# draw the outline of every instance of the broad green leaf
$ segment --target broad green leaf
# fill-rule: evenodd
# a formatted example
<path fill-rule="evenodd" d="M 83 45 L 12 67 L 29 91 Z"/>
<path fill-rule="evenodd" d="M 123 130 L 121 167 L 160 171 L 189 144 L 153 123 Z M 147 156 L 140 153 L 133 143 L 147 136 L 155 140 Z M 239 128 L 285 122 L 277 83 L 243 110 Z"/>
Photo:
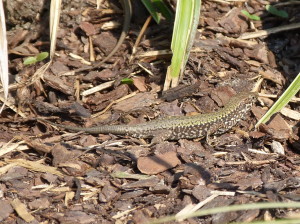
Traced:
<path fill-rule="evenodd" d="M 133 84 L 133 80 L 129 78 L 123 78 L 121 81 L 122 84 Z"/>
<path fill-rule="evenodd" d="M 26 65 L 30 65 L 36 63 L 37 61 L 36 57 L 35 56 L 33 57 L 28 57 L 24 60 L 23 64 Z"/>
<path fill-rule="evenodd" d="M 260 17 L 253 14 L 252 16 L 249 12 L 248 12 L 245 10 L 241 10 L 242 14 L 243 14 L 249 18 L 249 19 L 258 21 L 262 19 Z"/>
<path fill-rule="evenodd" d="M 283 10 L 279 10 L 275 7 L 270 5 L 266 5 L 266 10 L 270 13 L 277 16 L 284 18 L 288 18 L 289 17 L 287 12 Z"/>
<path fill-rule="evenodd" d="M 36 57 L 36 62 L 39 62 L 45 59 L 49 56 L 49 53 L 47 52 L 43 52 L 39 53 Z"/>

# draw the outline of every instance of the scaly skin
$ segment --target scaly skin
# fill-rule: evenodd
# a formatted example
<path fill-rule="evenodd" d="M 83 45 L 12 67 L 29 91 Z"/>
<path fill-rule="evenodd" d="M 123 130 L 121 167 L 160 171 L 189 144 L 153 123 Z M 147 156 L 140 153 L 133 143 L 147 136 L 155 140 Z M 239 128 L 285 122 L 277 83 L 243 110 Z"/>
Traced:
<path fill-rule="evenodd" d="M 54 126 L 68 130 L 77 132 L 81 131 L 93 134 L 112 134 L 127 135 L 139 138 L 158 138 L 165 140 L 190 139 L 203 137 L 223 133 L 235 126 L 240 121 L 245 118 L 247 113 L 255 102 L 258 94 L 250 92 L 243 92 L 231 98 L 224 108 L 222 108 L 215 112 L 190 116 L 174 116 L 147 122 L 135 125 L 105 125 L 88 128 L 69 126 L 58 124 L 42 119 L 37 119 L 46 122 Z"/>

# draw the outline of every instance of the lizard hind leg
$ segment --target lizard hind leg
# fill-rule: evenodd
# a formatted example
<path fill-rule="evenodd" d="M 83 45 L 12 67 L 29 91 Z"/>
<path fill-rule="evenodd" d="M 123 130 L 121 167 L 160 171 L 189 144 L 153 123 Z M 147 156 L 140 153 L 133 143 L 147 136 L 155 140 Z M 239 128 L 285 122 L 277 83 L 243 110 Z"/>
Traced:
<path fill-rule="evenodd" d="M 208 130 L 206 134 L 206 140 L 209 146 L 214 146 L 218 145 L 219 141 L 218 140 L 213 138 L 212 136 L 217 133 L 219 133 L 217 132 L 221 129 L 219 128 L 223 128 L 219 125 L 213 125 L 215 126 L 211 126 Z"/>
<path fill-rule="evenodd" d="M 170 139 L 171 140 L 174 140 L 172 139 L 171 139 L 172 133 L 170 131 L 164 130 L 158 130 L 153 133 L 153 137 L 151 141 L 151 145 L 154 144 L 162 143 L 163 142 Z"/>

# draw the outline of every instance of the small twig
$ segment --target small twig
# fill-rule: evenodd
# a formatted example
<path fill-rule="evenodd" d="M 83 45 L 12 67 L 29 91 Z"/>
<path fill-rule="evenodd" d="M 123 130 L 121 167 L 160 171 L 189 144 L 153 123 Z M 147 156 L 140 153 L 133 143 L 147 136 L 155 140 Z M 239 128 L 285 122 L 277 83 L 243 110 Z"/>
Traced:
<path fill-rule="evenodd" d="M 100 112 L 97 113 L 92 115 L 91 117 L 94 118 L 99 116 L 104 113 L 111 108 L 111 106 L 115 104 L 116 103 L 120 102 L 131 97 L 132 97 L 137 94 L 137 90 L 136 92 L 134 92 L 119 99 L 111 102 L 105 109 Z"/>
<path fill-rule="evenodd" d="M 133 59 L 137 50 L 137 46 L 138 46 L 145 32 L 151 21 L 152 17 L 153 16 L 149 16 L 145 22 L 137 38 L 133 47 L 131 56 L 129 61 L 130 63 Z"/>
<path fill-rule="evenodd" d="M 295 23 L 293 24 L 292 24 L 281 26 L 276 27 L 264 30 L 261 30 L 256 32 L 246 33 L 242 34 L 238 39 L 244 39 L 242 40 L 248 39 L 260 37 L 264 36 L 268 36 L 268 35 L 284 31 L 296 29 L 300 28 L 300 23 Z"/>
<path fill-rule="evenodd" d="M 244 165 L 248 163 L 248 164 L 259 165 L 270 164 L 268 163 L 276 162 L 276 160 L 272 159 L 268 160 L 264 160 L 256 161 L 246 161 L 230 162 L 226 162 L 226 165 Z"/>
<path fill-rule="evenodd" d="M 82 92 L 81 95 L 84 96 L 90 95 L 94 93 L 110 87 L 113 85 L 114 81 L 108 81 L 110 82 L 106 82 L 94 87 L 89 89 Z"/>

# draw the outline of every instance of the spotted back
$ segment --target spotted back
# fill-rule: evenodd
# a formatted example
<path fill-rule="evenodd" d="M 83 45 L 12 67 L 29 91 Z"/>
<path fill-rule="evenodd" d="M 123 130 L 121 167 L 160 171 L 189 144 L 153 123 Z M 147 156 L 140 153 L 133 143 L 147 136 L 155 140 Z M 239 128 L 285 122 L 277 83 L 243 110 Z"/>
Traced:
<path fill-rule="evenodd" d="M 132 126 L 126 126 L 127 134 L 137 137 L 147 138 L 152 137 L 158 137 L 155 135 L 164 135 L 164 138 L 167 139 L 174 140 L 184 138 L 190 139 L 193 138 L 197 138 L 206 136 L 207 132 L 216 133 L 222 133 L 228 130 L 237 124 L 240 120 L 244 118 L 247 113 L 251 108 L 258 96 L 254 93 L 248 92 L 243 92 L 231 98 L 224 108 L 212 113 L 201 114 L 192 116 L 175 116 L 156 120 Z"/>

